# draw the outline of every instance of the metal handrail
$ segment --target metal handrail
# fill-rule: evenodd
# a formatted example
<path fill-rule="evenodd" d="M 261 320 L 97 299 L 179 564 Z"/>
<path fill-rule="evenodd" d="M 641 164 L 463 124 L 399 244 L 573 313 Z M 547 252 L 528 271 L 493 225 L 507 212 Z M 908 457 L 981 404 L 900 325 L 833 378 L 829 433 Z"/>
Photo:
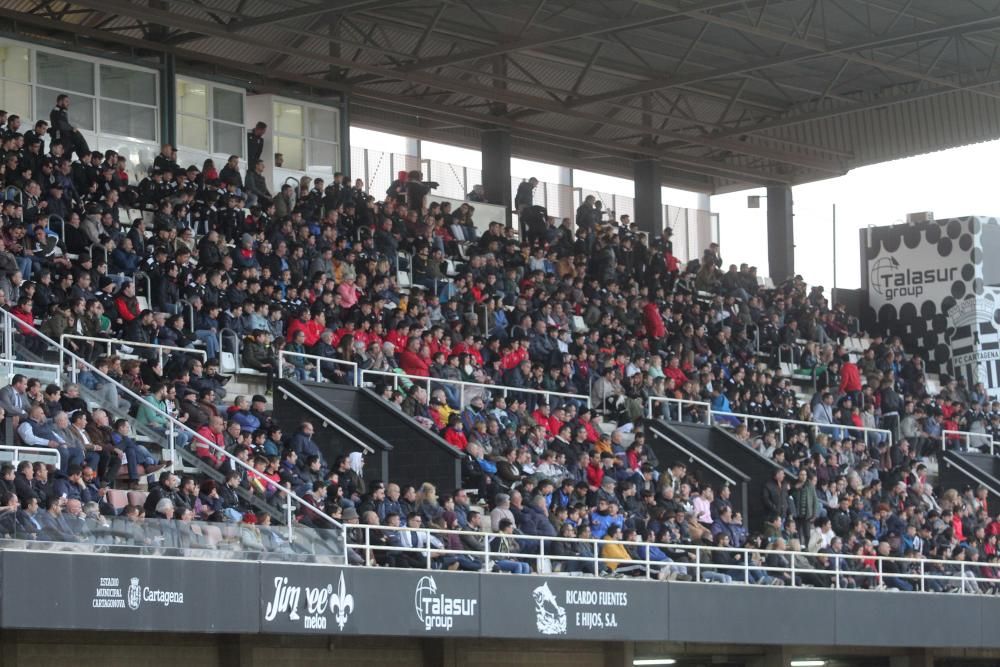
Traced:
<path fill-rule="evenodd" d="M 12 464 L 17 465 L 21 459 L 19 455 L 21 452 L 38 454 L 42 454 L 55 457 L 55 468 L 61 468 L 61 454 L 58 449 L 46 447 L 37 447 L 17 445 L 0 445 L 0 451 L 8 451 L 12 452 Z"/>
<path fill-rule="evenodd" d="M 736 481 L 700 457 L 694 454 L 687 449 L 682 447 L 672 438 L 668 436 L 658 429 L 654 427 L 649 429 L 655 434 L 675 447 L 685 452 L 687 456 L 698 463 L 702 467 L 712 472 L 733 487 L 737 485 Z"/>
<path fill-rule="evenodd" d="M 369 374 L 395 378 L 394 383 L 394 389 L 398 389 L 398 382 L 400 378 L 415 382 L 428 382 L 428 392 L 431 384 L 440 384 L 457 385 L 460 393 L 460 403 L 465 407 L 465 386 L 476 388 L 493 393 L 500 391 L 505 398 L 509 393 L 532 394 L 548 397 L 555 396 L 584 402 L 589 409 L 591 405 L 591 396 L 526 388 L 513 387 L 505 385 L 487 384 L 439 378 L 427 376 L 417 376 L 400 372 L 365 370 L 361 370 L 361 384 L 366 382 L 365 375 Z"/>
<path fill-rule="evenodd" d="M 60 355 L 68 355 L 69 359 L 86 367 L 105 381 L 116 387 L 117 391 L 125 393 L 168 421 L 171 453 L 174 448 L 174 432 L 176 428 L 186 432 L 213 451 L 229 460 L 231 464 L 241 467 L 249 473 L 257 474 L 253 468 L 221 447 L 208 440 L 169 413 L 160 409 L 141 396 L 101 371 L 80 356 L 68 350 L 32 326 L 14 318 L 10 312 L 0 309 L 2 314 L 4 349 L 8 357 L 13 357 L 13 327 L 29 330 L 35 336 L 60 350 Z M 327 521 L 332 528 L 342 529 L 343 525 L 301 497 L 292 490 L 278 483 L 271 482 L 272 486 L 283 492 L 303 506 L 310 508 L 314 513 Z M 291 503 L 286 503 L 287 507 L 286 520 L 288 528 L 289 539 L 293 540 L 293 527 Z"/>
<path fill-rule="evenodd" d="M 321 370 L 321 363 L 349 366 L 352 370 L 352 386 L 358 386 L 360 382 L 360 377 L 358 373 L 358 364 L 355 362 L 293 351 L 282 349 L 279 352 L 278 379 L 284 379 L 284 373 L 282 361 L 284 357 L 289 357 L 293 356 L 316 361 L 315 368 L 316 378 L 316 382 L 325 382 Z"/>
<path fill-rule="evenodd" d="M 947 447 L 947 443 L 950 435 L 955 435 L 962 436 L 968 448 L 972 447 L 973 438 L 989 441 L 989 452 L 991 456 L 994 454 L 996 443 L 989 433 L 978 433 L 966 431 L 952 430 L 943 430 L 941 435 L 942 447 L 942 451 L 946 451 Z"/>
<path fill-rule="evenodd" d="M 147 348 L 156 350 L 159 363 L 163 366 L 164 351 L 176 352 L 199 355 L 203 361 L 207 359 L 207 351 L 196 348 L 187 348 L 130 341 L 122 339 L 90 337 L 76 334 L 64 334 L 60 335 L 59 350 L 60 365 L 64 365 L 64 352 L 69 352 L 65 347 L 65 340 L 76 340 L 90 342 L 107 346 L 107 354 L 111 356 L 113 346 L 117 345 L 122 346 Z"/>
<path fill-rule="evenodd" d="M 365 450 L 366 453 L 373 454 L 375 450 L 352 434 L 334 421 L 323 415 L 314 408 L 292 394 L 286 389 L 282 387 L 280 390 L 285 397 L 293 401 L 316 417 L 321 420 L 322 425 L 333 427 Z"/>
<path fill-rule="evenodd" d="M 865 440 L 867 444 L 869 432 L 884 434 L 892 447 L 893 442 L 893 435 L 891 430 L 851 425 L 832 424 L 765 416 L 753 415 L 742 413 L 717 411 L 712 409 L 710 404 L 704 402 L 668 397 L 648 397 L 647 415 L 652 416 L 654 403 L 661 402 L 673 402 L 683 405 L 692 405 L 706 409 L 708 423 L 712 424 L 715 415 L 731 417 L 748 422 L 752 420 L 775 423 L 779 425 L 780 438 L 784 441 L 784 425 L 796 425 L 807 426 L 814 429 L 831 428 L 849 431 L 859 431 L 865 433 Z"/>
<path fill-rule="evenodd" d="M 747 547 L 726 547 L 613 540 L 592 537 L 587 539 L 426 528 L 396 527 L 366 524 L 348 525 L 348 532 L 363 536 L 363 541 L 357 541 L 349 535 L 346 544 L 347 550 L 363 551 L 368 555 L 379 553 L 417 553 L 426 569 L 433 569 L 436 556 L 461 555 L 482 559 L 482 568 L 488 572 L 497 560 L 514 560 L 535 564 L 537 570 L 542 571 L 554 562 L 580 562 L 590 564 L 581 574 L 599 575 L 610 570 L 609 565 L 639 567 L 645 579 L 653 579 L 668 571 L 694 572 L 693 581 L 701 581 L 707 571 L 735 572 L 743 576 L 731 576 L 731 583 L 752 584 L 758 573 L 789 575 L 789 588 L 808 586 L 798 575 L 821 575 L 833 578 L 832 590 L 851 590 L 845 578 L 874 579 L 878 588 L 886 587 L 885 578 L 907 582 L 917 592 L 928 592 L 928 581 L 957 583 L 960 594 L 979 594 L 966 589 L 969 582 L 993 585 L 998 580 L 973 574 L 990 564 L 964 561 L 841 553 L 823 553 Z M 452 549 L 434 544 L 430 538 L 446 535 L 472 535 L 483 540 L 483 549 Z M 417 533 L 423 536 L 424 545 L 402 546 L 373 543 L 372 533 Z M 491 551 L 490 543 L 498 537 L 538 547 L 528 552 L 500 553 Z M 591 546 L 591 556 L 552 555 L 551 546 L 557 542 Z M 621 558 L 602 554 L 602 548 L 609 545 L 640 549 L 640 558 Z M 668 554 L 684 553 L 690 560 L 651 560 L 651 548 L 657 548 Z M 732 554 L 740 563 L 733 565 L 710 562 L 713 553 Z M 764 558 L 771 554 L 780 554 L 788 560 L 788 566 L 767 565 Z M 884 563 L 901 563 L 900 572 L 884 573 Z M 814 559 L 825 557 L 830 561 L 830 569 L 816 567 Z M 806 558 L 809 567 L 795 564 L 798 558 Z M 866 569 L 865 561 L 875 562 L 875 570 Z M 860 563 L 857 568 L 844 568 L 847 562 Z M 929 566 L 937 566 L 941 572 L 927 572 Z M 760 557 L 760 563 L 751 563 L 755 556 Z"/>

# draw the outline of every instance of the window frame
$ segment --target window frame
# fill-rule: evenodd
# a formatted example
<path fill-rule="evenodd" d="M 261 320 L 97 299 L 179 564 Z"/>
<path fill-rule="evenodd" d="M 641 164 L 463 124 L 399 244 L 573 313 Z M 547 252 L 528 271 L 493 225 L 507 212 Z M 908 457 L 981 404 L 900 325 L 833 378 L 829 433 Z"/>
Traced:
<path fill-rule="evenodd" d="M 0 47 L 9 46 L 28 49 L 29 55 L 29 81 L 25 82 L 3 77 L 4 81 L 26 85 L 30 88 L 30 108 L 26 110 L 7 110 L 13 113 L 18 113 L 24 118 L 29 117 L 32 127 L 37 120 L 48 120 L 49 108 L 41 109 L 36 108 L 38 89 L 55 90 L 52 86 L 39 82 L 38 53 L 44 53 L 71 60 L 88 63 L 91 68 L 94 90 L 92 94 L 79 91 L 68 87 L 58 92 L 67 94 L 74 98 L 87 98 L 93 105 L 94 128 L 82 130 L 96 137 L 105 137 L 143 143 L 159 143 L 161 130 L 159 121 L 162 102 L 160 91 L 160 72 L 153 68 L 121 61 L 97 57 L 72 51 L 48 47 L 0 37 Z M 150 105 L 107 96 L 103 93 L 100 69 L 102 65 L 120 69 L 152 74 L 154 83 L 154 103 Z M 153 138 L 132 136 L 102 129 L 102 101 L 124 104 L 154 110 Z"/>
<path fill-rule="evenodd" d="M 339 107 L 314 103 L 277 96 L 273 96 L 271 101 L 272 107 L 272 117 L 277 118 L 273 108 L 278 104 L 293 105 L 301 107 L 303 114 L 303 128 L 301 136 L 278 131 L 278 123 L 274 122 L 275 145 L 278 137 L 293 140 L 303 141 L 303 164 L 301 169 L 292 169 L 293 171 L 312 172 L 326 167 L 310 167 L 314 142 L 325 144 L 333 147 L 334 163 L 330 168 L 330 174 L 342 171 L 341 158 L 341 146 L 343 141 L 341 123 L 341 111 Z M 332 112 L 334 116 L 334 125 L 337 135 L 335 140 L 314 137 L 309 134 L 310 130 L 309 113 L 313 109 L 325 112 Z"/>
<path fill-rule="evenodd" d="M 182 144 L 178 138 L 176 148 L 216 156 L 228 156 L 234 154 L 238 155 L 241 161 L 246 159 L 246 89 L 219 83 L 206 79 L 184 75 L 178 75 L 175 79 L 175 83 L 182 82 L 204 85 L 206 89 L 207 115 L 202 115 L 189 112 L 182 112 L 179 107 L 175 113 L 175 121 L 179 121 L 181 117 L 193 118 L 206 121 L 208 128 L 208 147 L 196 147 Z M 216 88 L 239 94 L 242 101 L 242 116 L 243 120 L 239 123 L 215 117 L 215 96 L 214 92 Z M 240 139 L 238 152 L 234 153 L 230 152 L 224 153 L 215 150 L 216 131 L 214 123 L 219 123 L 239 130 Z"/>

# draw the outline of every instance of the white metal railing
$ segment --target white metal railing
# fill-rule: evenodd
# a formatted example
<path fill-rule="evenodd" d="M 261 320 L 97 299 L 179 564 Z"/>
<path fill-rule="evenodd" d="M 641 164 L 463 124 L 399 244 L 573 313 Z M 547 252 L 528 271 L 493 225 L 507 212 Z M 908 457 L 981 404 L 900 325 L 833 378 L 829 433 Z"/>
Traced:
<path fill-rule="evenodd" d="M 473 396 L 480 396 L 499 393 L 505 398 L 510 394 L 527 394 L 543 396 L 547 403 L 551 403 L 551 397 L 557 397 L 570 401 L 577 401 L 591 408 L 591 402 L 590 397 L 585 395 L 515 387 L 505 385 L 487 384 L 445 379 L 433 377 L 412 375 L 400 372 L 365 370 L 361 370 L 361 377 L 362 384 L 370 382 L 369 376 L 375 376 L 392 378 L 394 389 L 398 389 L 401 380 L 405 380 L 411 383 L 427 383 L 429 394 L 431 390 L 431 385 L 447 385 L 458 390 L 459 402 L 462 407 L 467 406 L 466 397 L 467 393 L 471 402 Z M 474 393 L 465 389 L 468 388 L 479 390 Z"/>
<path fill-rule="evenodd" d="M 279 350 L 278 378 L 282 380 L 285 376 L 284 368 L 286 360 L 289 365 L 296 366 L 293 362 L 287 359 L 292 357 L 296 357 L 314 362 L 314 368 L 309 372 L 315 372 L 315 382 L 323 382 L 328 380 L 322 374 L 322 364 L 330 364 L 348 367 L 352 379 L 350 384 L 357 387 L 360 383 L 360 377 L 358 373 L 358 364 L 354 362 L 304 353 L 286 350 Z"/>
<path fill-rule="evenodd" d="M 753 547 L 721 547 L 680 544 L 611 540 L 596 538 L 556 537 L 359 524 L 348 526 L 347 549 L 361 556 L 366 565 L 373 565 L 382 557 L 392 565 L 392 555 L 411 554 L 417 556 L 394 564 L 399 567 L 436 569 L 458 556 L 474 559 L 471 565 L 483 571 L 503 570 L 503 561 L 526 563 L 532 572 L 601 576 L 616 573 L 626 573 L 645 579 L 668 579 L 670 574 L 686 574 L 694 582 L 712 581 L 742 584 L 764 584 L 778 578 L 788 587 L 811 587 L 838 590 L 855 589 L 891 589 L 919 592 L 951 591 L 963 594 L 1000 593 L 1000 579 L 985 574 L 995 570 L 987 563 L 892 556 L 805 552 Z M 469 536 L 483 541 L 480 549 L 449 549 L 441 536 Z M 517 544 L 518 552 L 497 552 L 491 543 L 502 537 Z M 604 546 L 625 547 L 628 558 L 604 553 Z M 407 543 L 413 540 L 401 536 L 418 533 L 418 547 Z M 768 559 L 782 561 L 786 564 L 768 564 Z M 729 563 L 715 562 L 722 555 Z"/>
<path fill-rule="evenodd" d="M 709 403 L 669 397 L 649 397 L 647 404 L 647 416 L 652 418 L 657 403 L 674 404 L 678 405 L 680 410 L 682 406 L 690 406 L 705 411 L 705 423 L 711 425 L 720 419 L 731 418 L 748 423 L 754 421 L 777 424 L 781 441 L 784 442 L 785 426 L 806 426 L 814 430 L 831 429 L 844 432 L 859 432 L 864 434 L 864 439 L 867 444 L 871 432 L 885 437 L 891 447 L 893 443 L 893 435 L 891 430 L 850 425 L 832 424 L 732 412 L 714 411 Z M 669 420 L 669 408 L 664 416 Z"/>
<path fill-rule="evenodd" d="M 66 340 L 89 342 L 97 345 L 106 346 L 108 356 L 112 355 L 114 345 L 121 347 L 155 349 L 159 363 L 162 369 L 164 357 L 164 351 L 198 355 L 203 361 L 207 359 L 207 352 L 202 349 L 170 346 L 138 342 L 121 339 L 91 337 L 73 334 L 61 334 L 59 342 L 59 362 L 62 367 L 65 362 L 64 355 L 70 351 L 66 349 L 65 342 Z"/>
<path fill-rule="evenodd" d="M 31 369 L 32 375 L 37 375 L 41 373 L 51 373 L 51 381 L 56 384 L 61 384 L 61 366 L 57 364 L 42 362 L 25 361 L 12 358 L 0 359 L 0 368 L 4 369 L 1 371 L 6 377 L 10 377 L 27 369 Z M 45 380 L 49 380 L 48 375 Z"/>
<path fill-rule="evenodd" d="M 958 440 L 964 443 L 963 449 L 966 450 L 982 447 L 988 445 L 990 455 L 994 455 L 995 448 L 996 444 L 989 433 L 981 433 L 953 430 L 943 430 L 941 435 L 942 451 L 947 451 L 948 441 Z"/>
<path fill-rule="evenodd" d="M 175 436 L 178 431 L 186 433 L 192 438 L 192 442 L 196 441 L 210 449 L 214 453 L 227 459 L 231 465 L 239 467 L 256 476 L 256 471 L 249 465 L 213 442 L 205 438 L 169 413 L 152 404 L 143 397 L 123 385 L 98 369 L 80 356 L 62 346 L 33 327 L 14 317 L 7 311 L 0 308 L 0 317 L 2 321 L 3 345 L 3 356 L 12 359 L 15 355 L 13 336 L 15 329 L 35 336 L 57 350 L 61 360 L 67 358 L 74 363 L 74 369 L 78 363 L 93 372 L 104 381 L 110 383 L 118 391 L 145 405 L 155 413 L 167 421 L 168 448 L 171 455 L 171 471 L 175 460 Z M 286 494 L 288 498 L 297 501 L 301 507 L 307 507 L 315 514 L 323 519 L 333 528 L 339 529 L 340 539 L 345 539 L 343 535 L 343 525 L 318 508 L 302 498 L 291 489 L 279 483 L 269 481 L 269 485 Z M 291 502 L 285 502 L 286 522 L 289 540 L 293 541 L 294 522 Z"/>
<path fill-rule="evenodd" d="M 47 447 L 36 447 L 16 445 L 0 445 L 0 460 L 7 460 L 6 453 L 10 453 L 10 461 L 16 466 L 22 459 L 32 461 L 43 461 L 49 463 L 53 463 L 56 469 L 61 468 L 61 455 L 58 449 Z M 54 458 L 54 461 L 49 461 L 48 458 Z"/>

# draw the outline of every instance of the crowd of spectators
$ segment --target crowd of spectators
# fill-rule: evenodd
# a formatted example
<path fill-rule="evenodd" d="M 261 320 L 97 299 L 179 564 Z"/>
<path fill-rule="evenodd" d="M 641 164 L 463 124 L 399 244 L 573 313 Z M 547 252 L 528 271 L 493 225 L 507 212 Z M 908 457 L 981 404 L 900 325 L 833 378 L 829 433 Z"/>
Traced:
<path fill-rule="evenodd" d="M 483 530 L 498 533 L 493 552 L 510 554 L 494 566 L 516 573 L 546 567 L 533 537 L 573 537 L 550 545 L 557 569 L 585 568 L 558 555 L 586 557 L 590 539 L 617 540 L 601 547 L 602 569 L 619 574 L 640 573 L 625 560 L 656 561 L 662 577 L 690 578 L 692 550 L 649 547 L 645 543 L 747 547 L 758 583 L 792 583 L 787 575 L 760 569 L 788 563 L 802 549 L 825 554 L 809 561 L 816 570 L 845 571 L 843 585 L 913 587 L 912 578 L 872 576 L 876 555 L 974 561 L 984 577 L 998 576 L 997 523 L 989 513 L 985 489 L 935 490 L 928 472 L 943 429 L 1000 432 L 1000 406 L 982 390 L 942 377 L 940 392 L 932 393 L 919 355 L 877 335 L 860 354 L 846 346 L 861 335 L 847 311 L 798 277 L 765 289 L 752 266 L 724 263 L 717 243 L 687 263 L 674 254 L 670 228 L 648 235 L 625 215 L 616 220 L 590 195 L 571 218 L 555 219 L 533 201 L 534 178 L 517 189 L 520 234 L 498 222 L 477 231 L 469 208 L 438 203 L 419 171 L 402 172 L 383 196 L 343 173 L 270 190 L 263 175 L 261 123 L 248 134 L 248 170 L 235 155 L 221 168 L 178 164 L 176 148 L 165 144 L 145 177 L 135 184 L 123 155 L 90 151 L 70 122 L 70 98 L 61 95 L 50 121 L 22 134 L 18 117 L 0 112 L 3 186 L 19 191 L 0 207 L 0 305 L 25 324 L 20 341 L 28 351 L 44 354 L 46 346 L 27 324 L 56 340 L 65 334 L 125 340 L 139 358 L 124 360 L 80 339 L 66 345 L 144 400 L 135 401 L 94 373 L 80 377 L 85 388 L 132 417 L 116 420 L 66 392 L 17 375 L 0 394 L 0 406 L 22 442 L 57 448 L 62 455 L 51 492 L 36 478 L 6 494 L 14 514 L 75 500 L 100 514 L 119 512 L 103 499 L 120 479 L 134 488 L 159 465 L 156 451 L 130 437 L 131 424 L 164 436 L 169 413 L 198 433 L 192 451 L 225 482 L 160 474 L 138 515 L 253 523 L 268 512 L 250 512 L 249 497 L 279 508 L 293 502 L 299 522 L 319 527 L 329 525 L 317 509 L 347 524 L 379 524 L 384 543 L 413 547 L 414 553 L 352 550 L 352 560 L 417 566 L 425 549 L 438 567 L 480 569 L 482 560 L 452 551 L 477 550 Z M 463 488 L 444 495 L 418 480 L 365 481 L 360 452 L 326 461 L 309 422 L 287 435 L 269 421 L 266 395 L 229 399 L 219 367 L 221 328 L 237 332 L 240 364 L 273 379 L 277 373 L 354 385 L 361 379 L 338 359 L 372 370 L 431 379 L 376 387 L 388 401 L 463 452 Z M 714 488 L 678 462 L 657 461 L 642 432 L 650 397 L 682 400 L 657 404 L 657 416 L 703 422 L 701 402 L 745 444 L 781 466 L 763 498 L 769 514 L 749 525 L 733 510 L 728 488 Z M 705 550 L 699 572 L 703 579 L 727 581 L 740 556 Z M 817 425 L 781 431 L 755 417 L 793 418 Z M 136 277 L 149 279 L 148 309 L 139 308 Z M 455 379 L 485 385 L 461 402 Z M 159 355 L 141 345 L 167 345 L 199 352 Z M 806 382 L 782 373 L 780 358 L 791 359 Z M 831 574 L 801 575 L 808 585 L 829 585 Z M 280 482 L 308 501 L 300 505 L 276 488 Z M 410 271 L 413 285 L 401 290 L 397 271 Z M 886 429 L 893 435 L 858 431 L 861 427 Z"/>

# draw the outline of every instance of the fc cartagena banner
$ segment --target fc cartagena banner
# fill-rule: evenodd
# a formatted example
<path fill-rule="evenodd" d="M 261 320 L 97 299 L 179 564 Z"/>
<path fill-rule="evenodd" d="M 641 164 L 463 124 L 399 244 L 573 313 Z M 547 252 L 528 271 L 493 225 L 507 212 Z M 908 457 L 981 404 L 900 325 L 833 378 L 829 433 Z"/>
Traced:
<path fill-rule="evenodd" d="M 173 558 L 160 558 L 62 553 L 4 551 L 2 557 L 3 578 L 2 617 L 5 627 L 24 628 L 219 633 L 256 633 L 259 626 L 256 613 L 258 566 L 253 563 Z"/>
<path fill-rule="evenodd" d="M 259 604 L 261 632 L 268 633 L 313 634 L 331 635 L 344 634 L 471 637 L 479 634 L 482 609 L 478 575 L 469 573 L 265 563 L 261 567 L 260 600 Z"/>
<path fill-rule="evenodd" d="M 482 576 L 481 585 L 483 605 L 482 636 L 552 639 L 619 640 L 644 641 L 665 640 L 668 635 L 668 597 L 671 586 L 658 581 L 617 579 L 605 580 L 585 577 L 549 576 L 520 576 L 495 574 Z"/>

